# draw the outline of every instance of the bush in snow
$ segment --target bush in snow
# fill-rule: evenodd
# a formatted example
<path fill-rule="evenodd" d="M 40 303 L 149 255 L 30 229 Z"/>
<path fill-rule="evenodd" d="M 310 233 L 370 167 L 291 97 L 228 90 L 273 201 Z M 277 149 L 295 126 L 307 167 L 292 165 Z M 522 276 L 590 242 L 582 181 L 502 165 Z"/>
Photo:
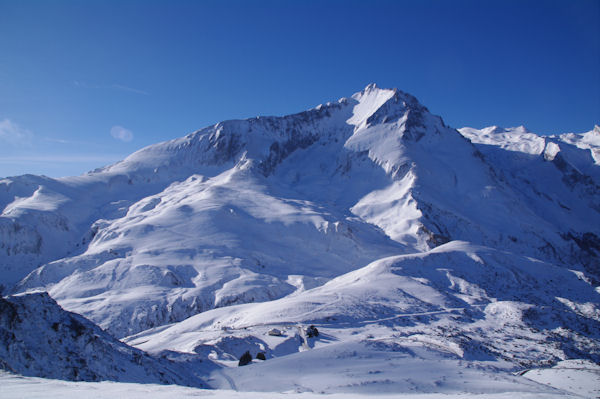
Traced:
<path fill-rule="evenodd" d="M 313 325 L 311 325 L 311 326 L 307 328 L 306 333 L 309 338 L 320 336 L 317 328 Z"/>
<path fill-rule="evenodd" d="M 257 359 L 262 360 L 266 360 L 266 357 L 264 352 L 259 352 L 256 356 Z"/>
<path fill-rule="evenodd" d="M 240 358 L 238 365 L 239 366 L 244 366 L 252 362 L 252 357 L 249 351 L 246 351 Z"/>

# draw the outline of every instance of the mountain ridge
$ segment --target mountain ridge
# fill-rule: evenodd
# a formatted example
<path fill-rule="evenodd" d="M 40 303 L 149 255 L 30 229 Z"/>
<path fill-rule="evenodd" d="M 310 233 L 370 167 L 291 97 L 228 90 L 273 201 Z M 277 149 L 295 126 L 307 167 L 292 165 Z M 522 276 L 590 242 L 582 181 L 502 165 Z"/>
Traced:
<path fill-rule="evenodd" d="M 388 320 L 382 323 L 397 340 L 426 335 L 456 355 L 505 360 L 513 365 L 532 364 L 574 356 L 597 359 L 600 338 L 590 331 L 598 330 L 598 283 L 600 279 L 600 174 L 597 161 L 599 128 L 587 133 L 544 137 L 519 128 L 452 129 L 406 92 L 370 85 L 354 95 L 292 115 L 220 122 L 178 139 L 145 147 L 119 162 L 77 177 L 58 179 L 30 176 L 0 179 L 0 238 L 0 265 L 4 282 L 14 293 L 44 289 L 65 309 L 84 315 L 115 336 L 152 336 L 153 348 L 180 350 L 153 333 L 198 320 L 211 331 L 234 326 L 249 311 L 254 318 L 270 314 L 269 308 L 284 307 L 270 318 L 282 323 L 319 323 L 338 318 L 357 328 L 378 314 Z M 402 282 L 377 294 L 377 288 L 351 281 L 392 258 L 404 266 L 378 272 L 380 284 L 386 280 Z M 221 356 L 240 356 L 201 334 L 182 345 L 191 352 L 204 341 Z M 530 355 L 503 343 L 507 336 L 522 337 L 540 352 Z M 511 329 L 504 335 L 492 326 L 497 314 L 507 316 Z M 270 348 L 275 355 L 298 351 L 289 342 L 286 350 Z M 329 333 L 342 337 L 345 333 L 339 323 Z M 232 340 L 248 341 L 241 327 Z M 323 316 L 293 319 L 293 312 Z M 555 276 L 543 287 L 534 280 Z M 393 318 L 408 309 L 412 316 Z M 499 282 L 483 271 L 502 276 Z M 506 286 L 501 279 L 511 280 L 515 287 Z M 340 297 L 327 292 L 333 286 Z"/>

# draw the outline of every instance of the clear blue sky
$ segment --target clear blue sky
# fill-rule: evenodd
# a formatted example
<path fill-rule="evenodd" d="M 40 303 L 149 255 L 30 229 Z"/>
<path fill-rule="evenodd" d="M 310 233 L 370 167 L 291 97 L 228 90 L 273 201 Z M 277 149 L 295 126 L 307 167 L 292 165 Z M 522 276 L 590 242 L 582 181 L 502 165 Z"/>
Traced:
<path fill-rule="evenodd" d="M 120 159 L 143 146 L 181 136 L 221 120 L 293 113 L 357 92 L 371 82 L 408 91 L 453 127 L 515 126 L 521 124 L 538 133 L 584 132 L 600 122 L 600 0 L 534 1 L 430 1 L 154 1 L 40 1 L 0 0 L 0 176 L 31 173 L 53 176 L 74 175 Z"/>

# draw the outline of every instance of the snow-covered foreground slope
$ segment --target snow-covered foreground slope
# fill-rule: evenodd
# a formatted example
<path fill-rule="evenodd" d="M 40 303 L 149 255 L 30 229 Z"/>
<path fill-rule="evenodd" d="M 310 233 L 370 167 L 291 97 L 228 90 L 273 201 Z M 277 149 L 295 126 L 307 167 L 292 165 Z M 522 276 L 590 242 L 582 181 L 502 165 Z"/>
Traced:
<path fill-rule="evenodd" d="M 570 392 L 578 394 L 584 397 L 597 398 L 600 396 L 600 365 L 588 361 L 576 360 L 568 360 L 560 362 L 552 368 L 538 369 L 529 370 L 521 375 L 531 380 Z"/>
<path fill-rule="evenodd" d="M 159 385 L 105 382 L 71 382 L 19 376 L 4 373 L 0 375 L 0 397 L 16 399 L 38 397 L 43 397 L 49 399 L 63 399 L 90 397 L 101 399 L 112 399 L 116 398 L 141 399 L 202 398 L 231 399 L 308 399 L 323 398 L 322 394 L 305 392 L 301 393 L 293 392 L 276 393 L 256 392 L 238 392 L 231 390 L 203 390 L 178 386 L 163 386 Z M 411 398 L 428 399 L 512 399 L 516 397 L 527 399 L 579 398 L 582 396 L 569 394 L 563 391 L 536 393 L 517 391 L 495 394 L 446 394 L 442 393 L 428 394 L 380 394 L 380 398 L 390 398 L 406 399 Z M 372 397 L 372 394 L 346 394 L 328 394 L 329 399 L 364 399 Z"/>
<path fill-rule="evenodd" d="M 34 293 L 0 298 L 0 363 L 3 369 L 25 375 L 80 381 L 95 381 L 108 380 L 126 382 L 176 384 L 192 386 L 204 386 L 198 378 L 184 366 L 171 362 L 165 358 L 154 358 L 139 350 L 129 347 L 111 336 L 81 316 L 64 311 L 45 293 Z"/>
<path fill-rule="evenodd" d="M 583 134 L 540 136 L 521 128 L 452 129 L 407 93 L 370 86 L 352 96 L 294 115 L 222 122 L 175 140 L 146 147 L 118 163 L 78 177 L 54 179 L 32 175 L 0 179 L 0 281 L 14 293 L 45 289 L 63 308 L 81 314 L 131 345 L 156 354 L 166 354 L 171 360 L 194 359 L 190 366 L 213 387 L 271 391 L 291 390 L 389 392 L 498 392 L 513 389 L 534 393 L 540 386 L 509 373 L 575 358 L 600 361 L 600 199 L 599 128 Z M 230 368 L 245 350 L 265 353 L 267 360 L 244 368 Z M 313 323 L 324 333 L 317 339 L 307 339 L 303 329 Z M 412 370 L 431 369 L 433 374 L 402 376 L 393 372 L 401 368 Z M 273 326 L 285 332 L 279 338 L 266 334 Z M 271 375 L 277 375 L 278 385 L 261 386 Z M 498 379 L 500 385 L 481 383 Z"/>

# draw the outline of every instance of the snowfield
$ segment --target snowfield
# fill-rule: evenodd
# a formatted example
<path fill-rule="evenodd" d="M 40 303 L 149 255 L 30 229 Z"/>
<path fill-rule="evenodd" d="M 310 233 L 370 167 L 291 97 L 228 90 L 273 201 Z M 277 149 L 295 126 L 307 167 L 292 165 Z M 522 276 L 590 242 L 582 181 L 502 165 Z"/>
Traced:
<path fill-rule="evenodd" d="M 282 398 L 297 399 L 364 399 L 372 397 L 372 394 L 333 394 L 325 395 L 317 393 L 303 392 L 239 392 L 231 390 L 203 390 L 171 385 L 162 385 L 104 382 L 74 382 L 58 380 L 48 380 L 39 378 L 18 376 L 7 374 L 0 374 L 0 396 L 8 398 L 21 399 L 42 397 L 52 399 L 91 397 L 101 399 L 127 398 L 139 399 L 201 398 L 230 399 L 278 399 Z M 583 396 L 560 391 L 537 393 L 515 391 L 496 394 L 446 394 L 442 393 L 430 394 L 413 393 L 407 394 L 381 394 L 377 397 L 384 399 L 410 399 L 512 399 L 516 397 L 527 399 L 579 398 Z"/>
<path fill-rule="evenodd" d="M 118 163 L 75 177 L 57 179 L 27 175 L 0 179 L 0 282 L 5 287 L 0 329 L 0 367 L 30 377 L 2 374 L 0 397 L 32 397 L 46 389 L 49 397 L 87 395 L 100 388 L 103 396 L 124 389 L 129 397 L 156 395 L 236 397 L 266 397 L 270 395 L 364 397 L 375 394 L 399 397 L 595 397 L 599 395 L 600 323 L 600 126 L 587 133 L 544 136 L 519 128 L 452 129 L 409 94 L 395 89 L 381 89 L 372 84 L 354 95 L 293 115 L 221 122 L 181 138 L 142 149 Z M 178 384 L 214 390 L 133 384 L 129 382 Z M 237 367 L 240 356 L 248 350 L 254 359 L 249 366 Z M 116 381 L 90 383 L 35 379 L 40 376 L 77 381 Z M 309 338 L 307 328 L 313 324 L 321 334 Z M 58 328 L 62 323 L 86 328 Z M 268 335 L 274 327 L 282 334 Z"/>
<path fill-rule="evenodd" d="M 52 399 L 91 397 L 102 399 L 126 398 L 139 399 L 184 398 L 195 398 L 202 397 L 223 399 L 252 398 L 267 399 L 271 398 L 308 399 L 363 399 L 372 397 L 376 392 L 377 398 L 452 399 L 512 399 L 516 397 L 526 399 L 577 398 L 595 398 L 598 393 L 598 372 L 586 369 L 572 370 L 560 370 L 570 374 L 557 377 L 551 373 L 555 369 L 550 369 L 550 373 L 544 374 L 544 378 L 550 380 L 549 386 L 536 385 L 526 381 L 518 382 L 518 378 L 489 378 L 472 382 L 468 385 L 464 384 L 463 389 L 476 387 L 480 388 L 485 381 L 486 389 L 479 389 L 487 393 L 450 393 L 438 388 L 438 393 L 428 393 L 414 392 L 418 387 L 417 382 L 407 378 L 412 388 L 406 392 L 386 393 L 387 391 L 379 392 L 372 388 L 368 393 L 341 393 L 325 394 L 317 392 L 303 391 L 299 388 L 278 392 L 266 392 L 238 391 L 230 389 L 205 389 L 191 388 L 174 385 L 166 385 L 104 382 L 76 382 L 20 376 L 0 371 L 0 397 L 19 399 L 42 397 Z M 470 373 L 469 377 L 480 378 L 480 374 Z M 561 380 L 566 382 L 564 387 L 557 387 Z M 434 366 L 436 371 L 441 371 L 439 367 Z M 531 370 L 530 375 L 539 370 Z M 531 380 L 539 381 L 537 376 Z M 451 371 L 450 376 L 455 376 Z M 416 371 L 422 371 L 421 367 Z"/>

